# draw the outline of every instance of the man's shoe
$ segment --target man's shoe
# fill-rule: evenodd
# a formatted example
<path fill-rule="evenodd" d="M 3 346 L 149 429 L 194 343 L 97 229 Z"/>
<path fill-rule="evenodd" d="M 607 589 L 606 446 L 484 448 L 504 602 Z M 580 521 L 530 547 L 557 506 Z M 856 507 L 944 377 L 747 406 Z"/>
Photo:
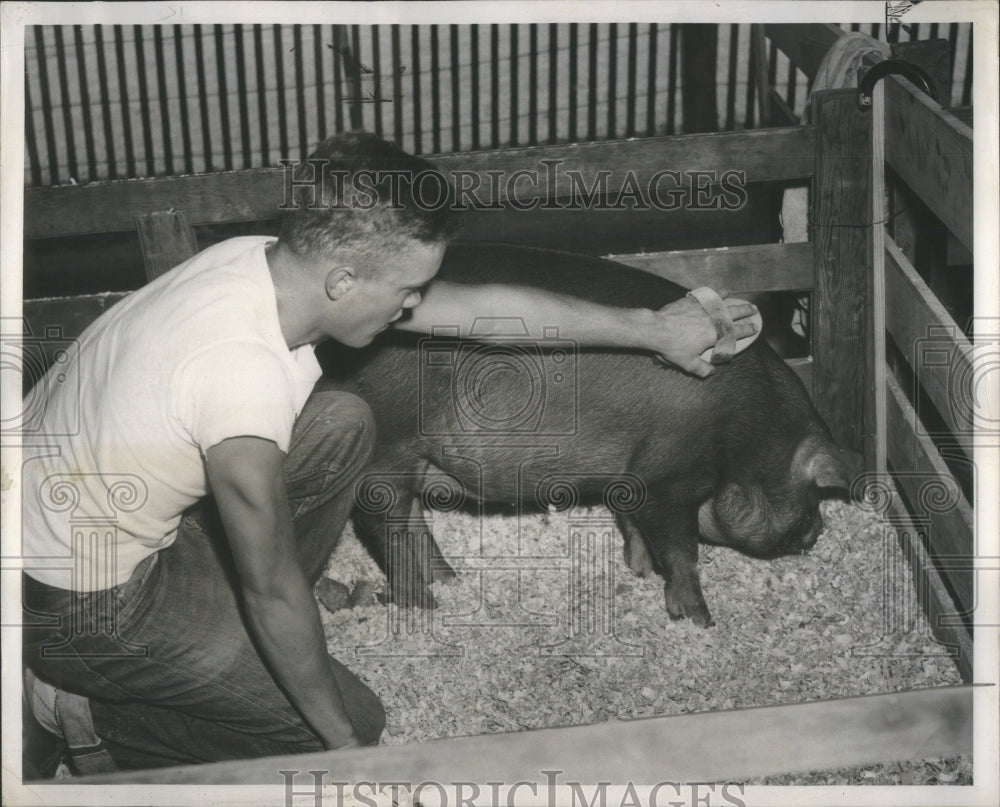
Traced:
<path fill-rule="evenodd" d="M 37 678 L 31 669 L 26 666 L 24 678 L 24 700 L 30 713 L 40 727 L 65 743 L 69 764 L 74 773 L 81 775 L 118 771 L 117 767 L 94 728 L 89 699 L 85 697 L 59 689 Z"/>

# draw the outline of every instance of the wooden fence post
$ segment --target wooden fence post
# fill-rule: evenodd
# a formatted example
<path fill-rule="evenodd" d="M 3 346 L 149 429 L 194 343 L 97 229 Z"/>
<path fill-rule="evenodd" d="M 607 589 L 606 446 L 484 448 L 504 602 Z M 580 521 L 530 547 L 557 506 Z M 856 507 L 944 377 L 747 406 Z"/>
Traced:
<path fill-rule="evenodd" d="M 165 272 L 196 254 L 198 250 L 196 237 L 183 211 L 176 210 L 150 212 L 133 215 L 142 252 L 147 282 L 152 281 Z"/>
<path fill-rule="evenodd" d="M 872 112 L 859 109 L 856 89 L 839 89 L 815 93 L 812 104 L 816 128 L 816 155 L 813 205 L 815 276 L 812 317 L 814 370 L 812 398 L 839 445 L 866 453 L 866 464 L 872 467 L 874 435 L 874 388 L 870 340 L 866 338 L 866 306 L 871 304 L 866 291 L 872 263 L 871 229 L 872 173 Z"/>

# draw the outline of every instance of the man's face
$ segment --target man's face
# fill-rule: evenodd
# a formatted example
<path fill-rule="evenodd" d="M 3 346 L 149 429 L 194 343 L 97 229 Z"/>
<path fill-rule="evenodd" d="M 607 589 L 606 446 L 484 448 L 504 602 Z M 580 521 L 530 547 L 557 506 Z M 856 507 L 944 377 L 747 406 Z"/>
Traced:
<path fill-rule="evenodd" d="M 381 332 L 406 312 L 420 303 L 422 290 L 435 276 L 442 262 L 446 246 L 443 242 L 431 244 L 411 239 L 399 250 L 374 259 L 381 261 L 378 273 L 360 273 L 349 291 L 331 307 L 326 330 L 331 337 L 351 347 L 362 347 L 368 344 Z"/>

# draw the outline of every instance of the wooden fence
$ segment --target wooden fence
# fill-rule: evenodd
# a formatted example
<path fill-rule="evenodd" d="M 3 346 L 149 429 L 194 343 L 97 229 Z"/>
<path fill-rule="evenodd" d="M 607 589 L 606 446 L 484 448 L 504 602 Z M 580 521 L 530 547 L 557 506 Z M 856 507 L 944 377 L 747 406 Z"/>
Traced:
<path fill-rule="evenodd" d="M 989 370 L 973 364 L 972 323 L 956 323 L 914 266 L 933 271 L 934 256 L 918 254 L 928 245 L 907 237 L 920 223 L 917 203 L 930 209 L 932 219 L 971 253 L 973 246 L 973 138 L 971 128 L 904 79 L 884 79 L 884 101 L 868 112 L 858 110 L 856 90 L 832 91 L 816 95 L 817 171 L 813 188 L 816 287 L 814 297 L 814 399 L 838 440 L 864 451 L 869 475 L 857 484 L 856 497 L 867 498 L 888 520 L 909 559 L 917 591 L 935 636 L 952 648 L 965 680 L 972 678 L 972 625 L 976 602 L 973 563 L 977 553 L 974 524 L 975 482 L 973 452 L 979 415 L 975 393 L 978 374 Z M 768 35 L 810 75 L 841 32 L 834 26 L 814 25 L 807 33 L 798 26 L 767 26 Z M 881 209 L 889 181 L 889 207 Z M 903 249 L 893 237 L 907 238 Z"/>

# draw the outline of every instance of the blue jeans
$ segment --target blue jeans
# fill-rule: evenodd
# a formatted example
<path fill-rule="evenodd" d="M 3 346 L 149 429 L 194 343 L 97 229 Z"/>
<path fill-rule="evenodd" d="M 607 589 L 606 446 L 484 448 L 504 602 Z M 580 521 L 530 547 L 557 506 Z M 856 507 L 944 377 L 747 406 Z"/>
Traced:
<path fill-rule="evenodd" d="M 175 543 L 142 561 L 126 583 L 103 591 L 80 593 L 54 588 L 24 575 L 24 660 L 40 678 L 60 688 L 89 697 L 96 731 L 120 768 L 140 768 L 322 750 L 323 745 L 276 684 L 246 628 L 231 558 L 216 510 L 207 500 L 183 516 Z M 369 461 L 375 428 L 368 405 L 349 393 L 326 391 L 313 393 L 296 422 L 285 464 L 287 492 L 294 523 L 298 561 L 311 584 L 319 577 L 342 532 L 353 501 L 353 483 Z M 331 662 L 349 718 L 362 740 L 376 744 L 384 726 L 385 714 L 379 698 L 349 670 L 331 657 Z"/>

